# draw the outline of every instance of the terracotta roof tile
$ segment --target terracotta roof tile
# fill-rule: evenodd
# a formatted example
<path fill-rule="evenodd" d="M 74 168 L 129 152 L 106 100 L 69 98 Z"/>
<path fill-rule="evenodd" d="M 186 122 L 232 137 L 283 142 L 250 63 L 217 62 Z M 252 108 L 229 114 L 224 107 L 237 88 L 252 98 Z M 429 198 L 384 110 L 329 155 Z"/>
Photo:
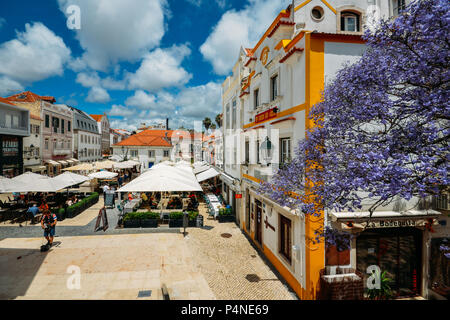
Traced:
<path fill-rule="evenodd" d="M 12 102 L 4 98 L 0 97 L 0 102 L 11 105 L 16 106 L 12 103 L 10 103 Z"/>
<path fill-rule="evenodd" d="M 90 115 L 95 121 L 100 122 L 103 116 L 104 115 L 96 115 L 90 114 Z"/>
<path fill-rule="evenodd" d="M 30 91 L 26 91 L 21 93 L 5 98 L 10 101 L 25 102 L 34 102 L 44 100 L 52 103 L 57 102 L 55 98 L 51 96 L 40 96 Z"/>
<path fill-rule="evenodd" d="M 163 137 L 159 136 L 145 135 L 137 135 L 139 134 L 131 136 L 130 137 L 116 144 L 113 145 L 116 146 L 151 146 L 168 147 L 172 147 L 171 143 L 170 143 Z"/>

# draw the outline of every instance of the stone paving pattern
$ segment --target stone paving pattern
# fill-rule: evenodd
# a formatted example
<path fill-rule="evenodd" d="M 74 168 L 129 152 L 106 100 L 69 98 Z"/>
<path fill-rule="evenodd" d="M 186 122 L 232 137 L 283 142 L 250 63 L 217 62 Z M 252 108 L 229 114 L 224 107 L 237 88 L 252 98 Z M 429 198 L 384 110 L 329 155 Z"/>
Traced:
<path fill-rule="evenodd" d="M 108 209 L 109 229 L 105 232 L 94 232 L 96 214 L 103 204 L 101 197 L 99 203 L 72 219 L 67 219 L 57 226 L 56 246 L 46 253 L 40 253 L 39 248 L 44 242 L 41 226 L 4 226 L 0 228 L 0 263 L 2 270 L 0 277 L 0 299 L 137 299 L 139 290 L 152 290 L 152 296 L 144 299 L 162 299 L 161 285 L 166 283 L 171 299 L 269 300 L 276 299 L 285 300 L 298 298 L 258 252 L 234 223 L 220 223 L 207 217 L 205 206 L 200 205 L 200 212 L 204 217 L 204 228 L 187 228 L 188 235 L 183 238 L 182 229 L 116 229 L 118 210 Z M 67 290 L 66 283 L 69 276 L 66 269 L 70 265 L 78 265 L 81 269 L 82 290 Z M 231 238 L 222 238 L 223 233 L 231 234 Z"/>

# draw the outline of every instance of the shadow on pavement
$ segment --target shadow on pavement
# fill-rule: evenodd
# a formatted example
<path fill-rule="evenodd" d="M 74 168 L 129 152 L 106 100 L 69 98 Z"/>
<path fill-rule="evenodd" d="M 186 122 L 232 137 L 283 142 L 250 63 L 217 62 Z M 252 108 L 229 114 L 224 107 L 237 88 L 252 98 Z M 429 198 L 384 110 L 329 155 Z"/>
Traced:
<path fill-rule="evenodd" d="M 31 284 L 36 274 L 40 268 L 47 254 L 48 253 L 41 253 L 39 249 L 18 249 L 0 248 L 0 263 L 1 267 L 0 280 L 0 300 L 14 299 L 20 296 L 24 296 Z"/>

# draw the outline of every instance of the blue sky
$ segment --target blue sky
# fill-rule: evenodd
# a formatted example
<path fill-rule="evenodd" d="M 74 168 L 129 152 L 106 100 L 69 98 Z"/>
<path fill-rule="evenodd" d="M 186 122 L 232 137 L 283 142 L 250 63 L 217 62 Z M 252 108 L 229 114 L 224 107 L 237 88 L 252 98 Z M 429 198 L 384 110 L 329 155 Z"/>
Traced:
<path fill-rule="evenodd" d="M 158 123 L 169 117 L 173 127 L 193 128 L 193 121 L 209 116 L 214 120 L 216 114 L 221 113 L 220 87 L 238 56 L 240 46 L 253 46 L 281 9 L 286 8 L 290 1 L 258 0 L 80 0 L 0 1 L 0 96 L 5 97 L 24 90 L 29 90 L 41 95 L 55 96 L 57 103 L 64 103 L 75 106 L 90 113 L 107 113 L 115 128 L 135 129 L 141 123 Z M 69 5 L 78 5 L 81 13 L 81 30 L 70 30 L 66 23 L 70 13 L 65 12 Z"/>

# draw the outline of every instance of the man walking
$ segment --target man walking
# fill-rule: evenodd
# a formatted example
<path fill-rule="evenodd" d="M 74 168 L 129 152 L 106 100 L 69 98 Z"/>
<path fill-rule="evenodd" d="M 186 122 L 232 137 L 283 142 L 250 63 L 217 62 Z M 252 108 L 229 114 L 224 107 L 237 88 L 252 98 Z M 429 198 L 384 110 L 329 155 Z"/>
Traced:
<path fill-rule="evenodd" d="M 43 230 L 44 228 L 44 236 L 48 242 L 47 241 L 47 245 L 51 247 L 54 238 L 55 232 L 55 227 L 57 222 L 57 218 L 56 214 L 51 214 L 49 210 L 44 210 L 43 215 L 41 222 L 41 226 Z"/>
<path fill-rule="evenodd" d="M 105 183 L 103 187 L 104 203 L 106 202 L 106 193 L 109 189 L 110 191 L 110 189 L 107 183 Z"/>

